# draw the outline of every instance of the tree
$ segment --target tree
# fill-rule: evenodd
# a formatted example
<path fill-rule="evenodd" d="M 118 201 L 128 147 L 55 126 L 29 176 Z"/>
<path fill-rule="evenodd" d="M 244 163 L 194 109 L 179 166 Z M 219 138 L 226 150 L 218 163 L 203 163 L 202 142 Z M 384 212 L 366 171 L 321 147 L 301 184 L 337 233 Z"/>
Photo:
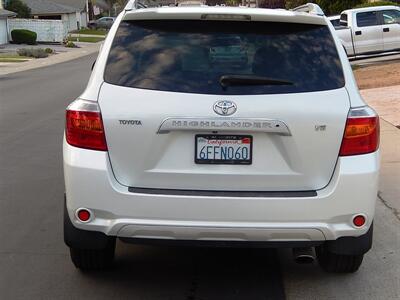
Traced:
<path fill-rule="evenodd" d="M 286 0 L 285 3 L 285 5 L 287 9 L 291 9 L 307 3 L 311 1 L 303 0 Z"/>
<path fill-rule="evenodd" d="M 285 1 L 283 0 L 258 0 L 258 6 L 262 8 L 284 8 L 285 6 Z"/>
<path fill-rule="evenodd" d="M 31 16 L 31 9 L 24 3 L 20 0 L 12 0 L 8 1 L 5 7 L 6 10 L 12 11 L 16 13 L 18 18 L 30 18 Z"/>
<path fill-rule="evenodd" d="M 108 0 L 104 1 L 106 2 L 109 8 L 109 15 L 113 14 L 111 12 L 113 11 L 113 13 L 118 14 L 125 6 L 127 2 L 127 0 Z M 114 9 L 114 11 L 112 10 Z"/>

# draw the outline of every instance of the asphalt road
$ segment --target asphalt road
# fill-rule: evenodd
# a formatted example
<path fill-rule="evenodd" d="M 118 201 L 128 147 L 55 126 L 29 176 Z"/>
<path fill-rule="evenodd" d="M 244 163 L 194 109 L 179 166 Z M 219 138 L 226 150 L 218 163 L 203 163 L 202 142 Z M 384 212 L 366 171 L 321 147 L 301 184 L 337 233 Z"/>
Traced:
<path fill-rule="evenodd" d="M 61 143 L 64 123 L 64 108 L 83 91 L 89 75 L 94 55 L 70 62 L 0 77 L 0 258 L 0 299 L 160 299 L 284 299 L 282 280 L 276 251 L 236 249 L 202 249 L 163 247 L 135 246 L 118 243 L 115 269 L 107 272 L 85 274 L 75 269 L 69 260 L 69 252 L 63 242 L 62 230 L 63 186 Z"/>
<path fill-rule="evenodd" d="M 350 275 L 330 275 L 322 272 L 316 264 L 304 266 L 293 264 L 290 252 L 285 250 L 239 249 L 205 249 L 139 246 L 126 245 L 118 241 L 115 268 L 107 272 L 83 273 L 74 268 L 69 258 L 68 249 L 63 245 L 62 230 L 63 186 L 61 142 L 64 123 L 64 107 L 83 91 L 89 75 L 94 56 L 89 56 L 66 63 L 0 77 L 0 299 L 169 299 L 173 300 L 242 299 L 364 299 L 400 299 L 400 244 L 399 219 L 380 200 L 377 205 L 376 236 L 373 250 L 366 255 L 365 262 L 358 273 Z"/>

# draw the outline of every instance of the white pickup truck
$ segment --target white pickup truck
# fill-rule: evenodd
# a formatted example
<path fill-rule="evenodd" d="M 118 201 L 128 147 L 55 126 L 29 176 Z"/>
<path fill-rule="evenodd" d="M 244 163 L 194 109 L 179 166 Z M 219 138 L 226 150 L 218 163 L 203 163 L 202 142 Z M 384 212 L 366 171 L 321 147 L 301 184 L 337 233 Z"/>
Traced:
<path fill-rule="evenodd" d="M 340 26 L 335 28 L 340 39 L 348 56 L 364 55 L 385 52 L 400 50 L 400 7 L 396 6 L 380 6 L 373 7 L 354 9 L 343 11 L 340 17 Z"/>

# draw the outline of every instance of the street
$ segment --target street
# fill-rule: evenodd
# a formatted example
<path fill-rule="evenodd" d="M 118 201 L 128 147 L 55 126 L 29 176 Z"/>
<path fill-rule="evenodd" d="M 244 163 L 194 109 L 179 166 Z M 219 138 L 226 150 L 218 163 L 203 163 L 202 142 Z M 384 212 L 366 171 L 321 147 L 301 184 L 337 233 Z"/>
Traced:
<path fill-rule="evenodd" d="M 117 242 L 116 263 L 114 269 L 104 272 L 81 272 L 72 265 L 67 247 L 63 243 L 62 219 L 64 187 L 62 165 L 62 139 L 65 107 L 84 90 L 95 55 L 91 55 L 68 62 L 0 77 L 0 299 L 172 299 L 203 300 L 212 299 L 400 299 L 400 218 L 396 209 L 385 201 L 385 193 L 377 202 L 373 249 L 365 256 L 363 265 L 357 273 L 349 275 L 335 275 L 324 273 L 316 263 L 309 265 L 294 264 L 290 250 L 258 249 L 218 249 L 139 246 Z M 390 147 L 393 139 L 382 137 L 383 160 L 395 157 Z M 384 173 L 381 179 L 381 187 L 399 185 L 399 180 Z M 389 132 L 399 140 L 399 134 L 394 127 L 383 121 L 381 133 Z"/>

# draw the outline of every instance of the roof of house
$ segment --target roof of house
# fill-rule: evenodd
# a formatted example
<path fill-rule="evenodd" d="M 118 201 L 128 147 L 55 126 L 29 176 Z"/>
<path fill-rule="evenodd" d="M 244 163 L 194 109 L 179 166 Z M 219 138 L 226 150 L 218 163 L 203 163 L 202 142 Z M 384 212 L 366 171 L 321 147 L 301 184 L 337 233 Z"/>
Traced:
<path fill-rule="evenodd" d="M 80 11 L 86 10 L 86 0 L 50 0 L 53 2 L 59 4 L 73 7 L 79 10 Z M 108 9 L 109 7 L 108 3 L 104 0 L 96 0 L 94 3 L 95 5 L 100 7 L 104 9 Z"/>
<path fill-rule="evenodd" d="M 13 16 L 14 16 L 18 15 L 14 12 L 3 9 L 0 9 L 0 18 L 5 18 Z"/>
<path fill-rule="evenodd" d="M 50 0 L 54 3 L 58 4 L 72 7 L 80 11 L 84 10 L 86 6 L 86 0 Z"/>
<path fill-rule="evenodd" d="M 80 10 L 76 8 L 68 5 L 64 5 L 57 3 L 56 4 L 54 0 L 21 0 L 31 9 L 31 13 L 34 15 L 39 14 L 55 14 L 72 13 Z"/>

